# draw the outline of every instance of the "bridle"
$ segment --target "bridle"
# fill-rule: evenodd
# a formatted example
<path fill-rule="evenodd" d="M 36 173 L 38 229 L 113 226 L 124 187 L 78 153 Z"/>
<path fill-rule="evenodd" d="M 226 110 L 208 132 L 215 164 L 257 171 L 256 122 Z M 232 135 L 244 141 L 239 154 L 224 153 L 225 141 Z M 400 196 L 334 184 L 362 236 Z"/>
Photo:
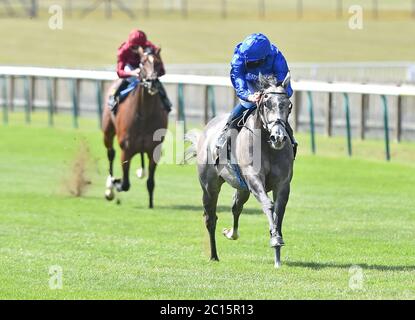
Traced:
<path fill-rule="evenodd" d="M 157 78 L 153 79 L 147 79 L 147 74 L 145 71 L 144 64 L 141 60 L 139 65 L 140 71 L 140 77 L 139 75 L 140 80 L 139 85 L 141 85 L 145 88 L 147 89 L 147 90 L 150 95 L 154 95 L 158 93 L 158 87 L 153 85 L 158 79 Z M 149 53 L 144 53 L 145 56 L 152 55 L 153 57 L 156 55 Z M 148 56 L 145 62 L 149 60 Z M 155 64 L 155 62 L 152 63 Z"/>
<path fill-rule="evenodd" d="M 267 95 L 282 95 L 280 94 L 286 95 L 286 93 L 284 92 L 272 91 L 265 91 L 265 90 L 261 92 L 260 99 L 257 103 L 257 110 L 258 110 L 261 121 L 263 127 L 266 132 L 271 133 L 272 130 L 275 126 L 280 125 L 283 127 L 286 133 L 287 121 L 280 119 L 270 122 L 267 118 L 263 111 L 265 106 L 264 99 Z M 292 105 L 291 101 L 290 104 Z"/>

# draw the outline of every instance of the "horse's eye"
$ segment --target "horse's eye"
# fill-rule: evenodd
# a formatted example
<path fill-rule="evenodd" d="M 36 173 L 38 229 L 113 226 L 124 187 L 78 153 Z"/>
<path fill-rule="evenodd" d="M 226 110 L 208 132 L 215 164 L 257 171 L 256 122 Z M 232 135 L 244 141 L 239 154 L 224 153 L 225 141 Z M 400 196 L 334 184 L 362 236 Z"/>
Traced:
<path fill-rule="evenodd" d="M 269 95 L 267 94 L 265 94 L 264 97 L 266 99 L 268 99 Z"/>

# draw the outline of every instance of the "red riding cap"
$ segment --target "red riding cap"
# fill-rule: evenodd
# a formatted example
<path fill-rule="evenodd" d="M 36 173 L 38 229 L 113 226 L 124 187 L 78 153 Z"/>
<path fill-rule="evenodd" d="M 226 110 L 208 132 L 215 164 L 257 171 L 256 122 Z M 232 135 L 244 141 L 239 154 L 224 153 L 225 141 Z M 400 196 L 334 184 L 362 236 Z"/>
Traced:
<path fill-rule="evenodd" d="M 130 32 L 128 40 L 128 44 L 130 47 L 133 46 L 139 46 L 143 47 L 146 45 L 147 39 L 146 35 L 144 32 L 137 29 L 135 29 Z"/>

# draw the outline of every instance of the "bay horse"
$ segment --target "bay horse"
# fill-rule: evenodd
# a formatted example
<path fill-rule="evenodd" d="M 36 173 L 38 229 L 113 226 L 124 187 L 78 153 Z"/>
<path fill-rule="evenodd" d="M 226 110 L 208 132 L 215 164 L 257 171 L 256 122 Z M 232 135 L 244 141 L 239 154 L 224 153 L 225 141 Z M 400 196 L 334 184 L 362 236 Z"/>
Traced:
<path fill-rule="evenodd" d="M 282 232 L 282 223 L 290 192 L 290 184 L 293 174 L 294 153 L 286 130 L 286 126 L 292 105 L 286 92 L 290 79 L 289 73 L 282 83 L 278 83 L 274 77 L 266 77 L 260 76 L 258 85 L 261 96 L 256 109 L 244 124 L 239 134 L 232 133 L 231 148 L 234 159 L 229 162 L 228 156 L 222 161 L 216 162 L 216 142 L 226 122 L 227 115 L 216 117 L 209 122 L 201 134 L 189 132 L 186 139 L 191 142 L 193 155 L 197 157 L 198 175 L 203 194 L 203 202 L 205 222 L 210 237 L 211 260 L 219 260 L 216 247 L 215 233 L 217 218 L 216 214 L 218 197 L 222 184 L 226 182 L 236 189 L 233 199 L 232 211 L 233 215 L 233 228 L 223 230 L 223 235 L 230 240 L 236 240 L 239 236 L 238 229 L 239 217 L 246 202 L 252 193 L 259 202 L 268 220 L 270 235 L 270 246 L 275 249 L 274 264 L 277 269 L 281 265 L 280 254 L 281 248 L 284 244 Z M 267 193 L 272 191 L 273 197 L 271 201 Z"/>
<path fill-rule="evenodd" d="M 154 179 L 156 167 L 160 156 L 160 148 L 156 148 L 163 142 L 163 137 L 156 139 L 153 138 L 155 132 L 160 129 L 167 129 L 168 121 L 168 113 L 163 106 L 156 84 L 158 80 L 157 76 L 160 72 L 162 66 L 162 62 L 160 56 L 160 50 L 153 53 L 149 53 L 140 48 L 140 72 L 139 83 L 135 89 L 119 105 L 115 116 L 110 110 L 107 103 L 111 90 L 117 83 L 116 81 L 111 88 L 107 92 L 102 120 L 102 129 L 104 136 L 104 144 L 107 150 L 107 155 L 109 163 L 109 175 L 107 179 L 105 196 L 108 201 L 113 200 L 114 196 L 114 187 L 118 192 L 130 190 L 129 170 L 132 158 L 139 153 L 141 154 L 141 164 L 143 170 L 144 164 L 144 154 L 147 154 L 149 160 L 147 186 L 149 197 L 149 208 L 154 208 L 153 198 L 155 183 Z M 113 144 L 116 135 L 121 151 L 122 179 L 115 179 L 113 176 L 113 163 L 115 156 L 115 152 Z"/>

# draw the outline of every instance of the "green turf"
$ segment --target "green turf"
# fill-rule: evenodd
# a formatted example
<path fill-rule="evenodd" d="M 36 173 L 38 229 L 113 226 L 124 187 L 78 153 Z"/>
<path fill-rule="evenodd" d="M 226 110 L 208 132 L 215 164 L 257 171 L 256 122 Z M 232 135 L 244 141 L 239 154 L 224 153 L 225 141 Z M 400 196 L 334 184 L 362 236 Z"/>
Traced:
<path fill-rule="evenodd" d="M 108 203 L 103 198 L 107 162 L 100 135 L 93 121 L 77 131 L 69 128 L 46 128 L 42 125 L 27 126 L 13 123 L 8 126 L 0 126 L 0 298 L 67 299 L 99 298 L 178 299 L 279 299 L 283 298 L 382 299 L 415 299 L 415 265 L 414 166 L 410 164 L 345 158 L 339 154 L 328 156 L 311 156 L 303 147 L 296 162 L 292 191 L 284 223 L 286 247 L 282 251 L 283 268 L 273 269 L 273 254 L 268 245 L 267 221 L 256 201 L 250 199 L 241 218 L 240 240 L 232 242 L 220 235 L 220 230 L 231 225 L 230 205 L 232 190 L 224 186 L 220 199 L 217 237 L 220 263 L 208 262 L 208 237 L 202 220 L 201 195 L 194 166 L 161 165 L 157 170 L 155 210 L 147 209 L 147 198 L 144 181 L 137 181 L 133 176 L 131 191 L 122 195 L 122 204 Z M 65 185 L 71 174 L 71 165 L 80 142 L 87 140 L 91 153 L 87 174 L 92 183 L 84 198 L 75 198 L 68 195 Z M 63 288 L 55 291 L 49 288 L 49 268 L 55 264 L 63 268 Z M 349 269 L 353 264 L 363 268 L 363 287 L 353 291 L 349 286 L 350 276 Z M 300 144 L 307 144 L 306 136 L 299 135 Z"/>
<path fill-rule="evenodd" d="M 45 10 L 39 19 L 0 19 L 0 37 L 2 41 L 2 49 L 0 55 L 1 64 L 35 65 L 63 67 L 98 67 L 115 65 L 117 48 L 126 38 L 132 28 L 138 27 L 146 31 L 153 42 L 162 46 L 164 59 L 167 64 L 180 63 L 229 63 L 235 45 L 251 32 L 264 32 L 277 44 L 290 62 L 361 61 L 369 61 L 414 60 L 415 42 L 408 40 L 415 38 L 415 19 L 411 19 L 408 12 L 397 16 L 385 6 L 378 21 L 373 19 L 370 11 L 365 11 L 363 30 L 349 30 L 347 11 L 342 19 L 336 20 L 334 6 L 326 14 L 317 7 L 309 8 L 303 20 L 295 19 L 295 9 L 291 7 L 281 11 L 276 7 L 262 20 L 256 14 L 248 15 L 250 11 L 246 9 L 244 13 L 230 14 L 229 19 L 221 19 L 217 13 L 204 13 L 199 11 L 184 19 L 176 14 L 156 13 L 147 18 L 141 15 L 133 21 L 121 14 L 115 14 L 113 20 L 106 20 L 100 11 L 80 20 L 78 11 L 73 17 L 64 19 L 63 30 L 51 30 L 48 26 L 49 16 Z M 351 3 L 345 3 L 345 11 Z M 370 2 L 366 2 L 366 6 L 370 6 Z"/>

